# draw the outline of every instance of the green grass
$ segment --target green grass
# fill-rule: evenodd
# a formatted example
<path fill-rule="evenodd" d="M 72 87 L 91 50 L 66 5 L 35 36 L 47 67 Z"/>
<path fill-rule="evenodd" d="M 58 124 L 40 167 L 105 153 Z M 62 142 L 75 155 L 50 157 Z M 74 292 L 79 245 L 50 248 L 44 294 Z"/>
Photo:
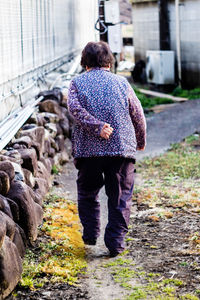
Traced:
<path fill-rule="evenodd" d="M 140 91 L 134 88 L 134 90 L 137 96 L 141 103 L 143 108 L 150 108 L 156 105 L 172 103 L 174 102 L 170 99 L 166 98 L 152 97 L 148 97 L 140 92 L 138 92 Z"/>
<path fill-rule="evenodd" d="M 136 88 L 133 86 L 132 86 L 137 96 L 141 103 L 143 108 L 150 108 L 156 105 L 166 104 L 173 103 L 173 100 L 166 98 L 153 97 L 147 96 L 142 93 Z M 190 90 L 186 90 L 179 88 L 181 87 L 176 87 L 172 93 L 173 96 L 182 97 L 184 97 L 190 99 L 200 99 L 200 87 Z"/>
<path fill-rule="evenodd" d="M 200 178 L 200 158 L 199 151 L 195 151 L 189 144 L 195 141 L 200 140 L 200 136 L 194 135 L 196 136 L 191 136 L 185 139 L 186 144 L 178 144 L 180 145 L 175 144 L 172 149 L 165 154 L 152 159 L 146 159 L 139 163 L 139 166 L 142 166 L 145 170 L 146 173 L 151 174 L 154 172 L 158 173 L 159 178 L 166 178 L 166 176 L 171 177 L 178 177 L 181 179 Z"/>
<path fill-rule="evenodd" d="M 58 175 L 60 171 L 60 167 L 55 165 L 53 165 L 52 168 L 51 173 L 55 175 Z"/>
<path fill-rule="evenodd" d="M 164 278 L 161 274 L 157 273 L 148 273 L 141 267 L 137 267 L 132 259 L 128 259 L 121 257 L 107 264 L 103 264 L 102 267 L 107 269 L 107 270 L 112 276 L 113 280 L 126 290 L 126 295 L 120 299 L 128 300 L 145 299 L 167 300 L 171 299 L 175 300 L 182 299 L 184 300 L 189 299 L 194 300 L 198 299 L 196 295 L 198 295 L 198 290 L 191 294 L 185 294 L 179 295 L 179 289 L 185 286 L 185 283 L 181 280 L 177 278 Z"/>
<path fill-rule="evenodd" d="M 183 97 L 187 98 L 191 100 L 192 99 L 200 99 L 200 87 L 198 87 L 194 89 L 190 90 L 186 90 L 179 87 L 176 87 L 173 92 L 172 95 L 176 96 Z"/>

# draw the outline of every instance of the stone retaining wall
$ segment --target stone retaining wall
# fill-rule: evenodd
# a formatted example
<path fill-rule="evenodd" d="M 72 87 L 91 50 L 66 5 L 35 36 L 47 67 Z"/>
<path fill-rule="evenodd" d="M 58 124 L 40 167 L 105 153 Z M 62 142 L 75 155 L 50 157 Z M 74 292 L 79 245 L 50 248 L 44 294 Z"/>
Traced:
<path fill-rule="evenodd" d="M 18 133 L 6 149 L 0 152 L 0 294 L 2 299 L 8 296 L 12 291 L 20 279 L 22 271 L 22 260 L 25 253 L 26 246 L 32 244 L 37 238 L 37 226 L 42 224 L 43 215 L 42 202 L 45 195 L 51 186 L 51 174 L 52 166 L 64 163 L 68 161 L 68 156 L 65 145 L 65 141 L 70 137 L 71 120 L 68 114 L 66 99 L 60 95 L 60 97 L 53 99 L 47 99 L 41 102 L 38 107 L 38 112 L 34 113 Z"/>

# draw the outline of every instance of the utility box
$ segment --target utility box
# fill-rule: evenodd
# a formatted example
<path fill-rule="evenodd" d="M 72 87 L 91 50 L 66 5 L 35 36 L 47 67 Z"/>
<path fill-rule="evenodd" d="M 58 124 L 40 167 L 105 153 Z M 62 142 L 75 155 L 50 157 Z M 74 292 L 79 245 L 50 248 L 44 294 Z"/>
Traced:
<path fill-rule="evenodd" d="M 115 53 L 121 53 L 122 51 L 122 41 L 121 30 L 121 26 L 122 25 L 118 24 L 114 26 L 108 26 L 108 43 L 112 52 Z"/>
<path fill-rule="evenodd" d="M 109 0 L 104 2 L 105 12 L 105 22 L 108 23 L 115 24 L 120 22 L 120 13 L 119 4 L 119 0 Z"/>
<path fill-rule="evenodd" d="M 148 83 L 151 83 L 163 85 L 168 84 L 174 84 L 175 80 L 175 68 L 174 51 L 170 51 L 164 50 L 156 51 L 148 50 L 146 53 L 146 61 L 147 59 L 146 71 L 147 79 Z"/>
<path fill-rule="evenodd" d="M 110 48 L 113 53 L 121 53 L 122 51 L 122 39 L 121 30 L 120 17 L 119 0 L 108 0 L 110 1 L 105 1 L 104 6 L 105 4 L 105 22 L 108 27 L 108 41 Z"/>

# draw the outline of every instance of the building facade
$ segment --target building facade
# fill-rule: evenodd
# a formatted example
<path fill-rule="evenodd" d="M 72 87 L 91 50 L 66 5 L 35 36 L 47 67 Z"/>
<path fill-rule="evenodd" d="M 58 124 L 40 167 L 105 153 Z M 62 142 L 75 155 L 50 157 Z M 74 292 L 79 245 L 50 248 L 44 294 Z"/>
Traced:
<path fill-rule="evenodd" d="M 180 34 L 181 56 L 182 78 L 182 86 L 188 88 L 192 88 L 200 85 L 200 7 L 200 0 L 181 0 L 179 5 L 180 19 Z M 141 59 L 145 60 L 147 50 L 160 50 L 160 33 L 159 10 L 158 0 L 131 0 L 132 4 L 133 22 L 135 57 L 136 62 Z M 176 25 L 175 4 L 175 0 L 168 0 L 167 5 L 169 25 L 169 40 L 170 50 L 174 50 L 176 55 Z"/>

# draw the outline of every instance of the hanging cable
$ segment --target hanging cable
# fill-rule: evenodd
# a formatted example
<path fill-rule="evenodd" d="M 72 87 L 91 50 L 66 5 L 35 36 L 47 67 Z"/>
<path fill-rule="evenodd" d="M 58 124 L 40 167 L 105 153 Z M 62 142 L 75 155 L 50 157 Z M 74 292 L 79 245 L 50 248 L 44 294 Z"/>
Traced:
<path fill-rule="evenodd" d="M 99 30 L 100 35 L 101 35 L 105 34 L 108 30 L 108 28 L 105 24 L 104 20 L 101 20 L 101 17 L 100 14 L 95 24 L 95 28 L 98 32 Z M 98 0 L 98 8 L 100 11 L 101 3 L 103 1 L 103 2 L 106 0 L 100 0 Z M 101 27 L 101 25 L 104 29 L 102 32 Z M 99 28 L 98 26 L 99 23 Z"/>

